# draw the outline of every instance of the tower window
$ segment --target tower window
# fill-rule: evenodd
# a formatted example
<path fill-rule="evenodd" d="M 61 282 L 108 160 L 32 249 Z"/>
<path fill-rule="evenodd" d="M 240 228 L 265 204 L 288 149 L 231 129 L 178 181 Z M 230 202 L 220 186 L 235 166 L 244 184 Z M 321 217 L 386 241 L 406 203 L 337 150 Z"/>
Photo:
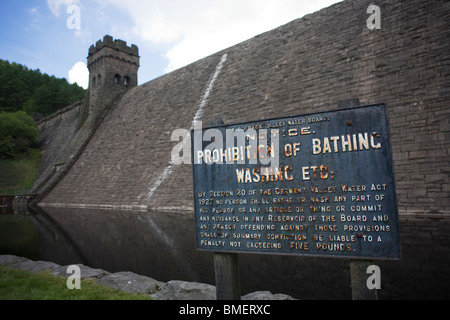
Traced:
<path fill-rule="evenodd" d="M 130 82 L 130 78 L 128 77 L 124 77 L 124 85 L 127 86 L 128 86 Z"/>
<path fill-rule="evenodd" d="M 94 75 L 92 82 L 93 87 L 96 87 L 96 78 Z"/>
<path fill-rule="evenodd" d="M 115 77 L 115 82 L 116 84 L 120 84 L 121 80 L 121 78 L 119 74 L 116 74 Z"/>

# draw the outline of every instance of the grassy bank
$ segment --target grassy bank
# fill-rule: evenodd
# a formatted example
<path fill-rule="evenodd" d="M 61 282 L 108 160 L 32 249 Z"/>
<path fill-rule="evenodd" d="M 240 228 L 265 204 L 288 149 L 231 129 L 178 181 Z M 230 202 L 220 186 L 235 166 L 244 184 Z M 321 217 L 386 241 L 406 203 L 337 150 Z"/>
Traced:
<path fill-rule="evenodd" d="M 0 159 L 0 195 L 12 195 L 25 194 L 32 186 L 35 180 L 39 165 L 41 155 L 41 151 L 38 149 L 30 149 L 27 151 L 22 153 L 18 153 L 13 159 Z"/>
<path fill-rule="evenodd" d="M 131 294 L 99 285 L 92 280 L 85 280 L 81 281 L 81 290 L 68 290 L 66 283 L 67 279 L 63 277 L 58 277 L 48 273 L 43 273 L 35 274 L 27 271 L 17 270 L 2 266 L 0 266 L 0 300 L 151 300 L 149 296 L 145 295 L 139 295 Z"/>

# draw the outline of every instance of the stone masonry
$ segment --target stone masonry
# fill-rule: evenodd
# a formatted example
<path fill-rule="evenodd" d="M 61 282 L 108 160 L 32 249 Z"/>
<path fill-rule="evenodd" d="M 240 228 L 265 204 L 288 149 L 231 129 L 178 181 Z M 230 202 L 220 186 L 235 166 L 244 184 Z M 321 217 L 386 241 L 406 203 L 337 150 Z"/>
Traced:
<path fill-rule="evenodd" d="M 338 109 L 338 102 L 358 97 L 361 104 L 386 103 L 388 111 L 400 218 L 401 240 L 406 263 L 400 267 L 397 276 L 411 279 L 432 264 L 430 276 L 437 285 L 442 285 L 441 274 L 449 274 L 450 240 L 450 188 L 449 184 L 450 164 L 450 121 L 450 2 L 442 0 L 414 1 L 378 0 L 375 4 L 381 8 L 381 29 L 369 30 L 367 26 L 369 0 L 348 0 L 299 19 L 210 56 L 142 85 L 128 88 L 105 107 L 107 114 L 62 179 L 54 184 L 38 205 L 44 208 L 55 207 L 123 209 L 145 209 L 193 214 L 193 189 L 191 164 L 175 165 L 171 162 L 171 151 L 180 141 L 170 141 L 174 129 L 190 129 L 195 118 L 204 122 L 221 117 L 226 124 Z"/>
<path fill-rule="evenodd" d="M 366 25 L 368 1 L 344 1 L 314 14 L 304 17 L 128 91 L 123 97 L 112 106 L 109 114 L 71 171 L 42 203 L 96 206 L 107 205 L 132 205 L 192 210 L 192 173 L 189 165 L 170 166 L 172 148 L 179 142 L 171 142 L 171 133 L 178 128 L 189 129 L 219 63 L 226 54 L 226 60 L 214 84 L 203 112 L 203 122 L 220 117 L 227 123 L 231 123 L 336 109 L 338 101 L 359 97 L 361 104 L 386 103 L 388 108 L 400 213 L 448 213 L 449 201 L 449 95 L 449 3 L 444 1 L 380 1 L 382 25 L 381 30 L 369 30 Z M 152 195 L 148 197 L 151 188 L 157 185 Z"/>

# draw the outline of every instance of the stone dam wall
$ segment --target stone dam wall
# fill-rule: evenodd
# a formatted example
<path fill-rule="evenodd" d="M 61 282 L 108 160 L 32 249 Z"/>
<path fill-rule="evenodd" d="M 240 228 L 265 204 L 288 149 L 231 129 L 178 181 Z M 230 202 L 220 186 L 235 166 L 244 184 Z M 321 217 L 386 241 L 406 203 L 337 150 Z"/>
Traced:
<path fill-rule="evenodd" d="M 381 10 L 381 29 L 369 30 L 366 23 L 369 16 L 367 9 L 372 1 L 344 1 L 229 48 L 161 77 L 129 90 L 112 103 L 106 115 L 67 173 L 40 201 L 39 206 L 46 208 L 133 209 L 193 215 L 193 195 L 192 170 L 189 164 L 176 165 L 171 162 L 171 151 L 178 141 L 170 141 L 174 129 L 190 129 L 194 119 L 205 122 L 221 117 L 226 124 L 338 109 L 338 102 L 358 97 L 361 105 L 385 103 L 388 110 L 398 201 L 403 262 L 396 262 L 390 278 L 402 279 L 391 292 L 401 292 L 401 284 L 419 278 L 416 289 L 448 296 L 450 248 L 450 189 L 449 184 L 450 162 L 450 122 L 450 3 L 446 1 L 408 1 L 380 0 L 375 3 Z M 52 139 L 63 139 L 71 126 L 54 132 Z M 75 115 L 75 108 L 67 111 L 68 119 Z M 74 118 L 66 123 L 76 123 Z"/>

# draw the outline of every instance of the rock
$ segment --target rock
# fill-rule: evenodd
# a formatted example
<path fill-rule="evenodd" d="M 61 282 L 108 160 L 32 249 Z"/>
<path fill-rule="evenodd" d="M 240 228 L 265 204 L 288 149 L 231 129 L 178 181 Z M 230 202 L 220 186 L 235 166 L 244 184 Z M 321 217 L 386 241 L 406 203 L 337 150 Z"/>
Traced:
<path fill-rule="evenodd" d="M 250 293 L 246 295 L 242 296 L 242 300 L 295 300 L 295 299 L 288 295 L 284 294 L 272 294 L 271 292 L 267 291 L 258 291 L 256 292 Z"/>
<path fill-rule="evenodd" d="M 80 278 L 81 280 L 93 278 L 93 279 L 97 279 L 104 276 L 111 274 L 105 270 L 92 268 L 79 264 L 74 264 L 80 268 Z M 66 278 L 72 275 L 73 275 L 73 271 L 68 273 L 68 269 L 70 265 L 65 265 L 67 266 L 59 266 L 51 271 L 52 275 L 64 277 Z"/>
<path fill-rule="evenodd" d="M 54 275 L 58 276 L 67 277 L 72 274 L 66 272 L 69 266 L 61 266 L 57 264 L 52 262 L 42 261 L 33 261 L 29 259 L 10 255 L 0 255 L 0 265 L 4 265 L 12 268 L 29 271 L 34 273 L 49 272 Z M 80 267 L 80 279 L 98 278 L 102 277 L 111 273 L 104 270 L 91 268 L 80 264 L 76 265 Z"/>
<path fill-rule="evenodd" d="M 164 283 L 153 279 L 148 277 L 143 276 L 130 272 L 119 272 L 111 274 L 102 277 L 96 281 L 98 284 L 116 289 L 134 294 L 151 294 L 155 293 L 159 291 L 164 287 Z"/>
<path fill-rule="evenodd" d="M 47 271 L 51 273 L 55 270 L 59 269 L 61 267 L 53 262 L 38 261 L 24 260 L 26 261 L 21 261 L 11 264 L 7 266 L 10 267 L 31 272 L 36 273 L 46 272 Z"/>
<path fill-rule="evenodd" d="M 92 279 L 101 285 L 127 292 L 135 294 L 149 294 L 153 299 L 160 300 L 216 300 L 216 287 L 212 285 L 194 282 L 178 281 L 171 281 L 164 283 L 148 277 L 128 272 L 123 272 L 111 273 L 105 270 L 92 268 L 79 264 L 76 265 L 80 267 L 80 273 L 81 279 Z M 29 271 L 34 273 L 49 272 L 57 276 L 68 277 L 72 274 L 66 272 L 69 266 L 60 266 L 52 262 L 34 261 L 25 258 L 9 255 L 0 255 L 0 265 Z M 283 294 L 273 294 L 268 291 L 258 291 L 243 296 L 241 300 L 296 300 L 290 296 Z"/>
<path fill-rule="evenodd" d="M 168 281 L 163 287 L 161 291 L 155 294 L 151 295 L 152 298 L 159 300 L 216 300 L 216 290 L 215 286 L 195 282 L 175 281 Z"/>
<path fill-rule="evenodd" d="M 101 269 L 97 269 L 85 266 L 81 264 L 76 264 L 80 269 L 80 278 L 81 280 L 88 279 L 96 279 L 100 278 L 104 276 L 110 275 L 110 272 Z M 59 268 L 60 272 L 59 274 L 54 274 L 59 275 L 64 277 L 68 277 L 72 274 L 66 272 L 69 266 L 69 265 L 65 266 Z"/>
<path fill-rule="evenodd" d="M 19 262 L 30 261 L 29 259 L 12 255 L 0 255 L 0 265 L 8 266 L 9 265 L 15 264 Z"/>

